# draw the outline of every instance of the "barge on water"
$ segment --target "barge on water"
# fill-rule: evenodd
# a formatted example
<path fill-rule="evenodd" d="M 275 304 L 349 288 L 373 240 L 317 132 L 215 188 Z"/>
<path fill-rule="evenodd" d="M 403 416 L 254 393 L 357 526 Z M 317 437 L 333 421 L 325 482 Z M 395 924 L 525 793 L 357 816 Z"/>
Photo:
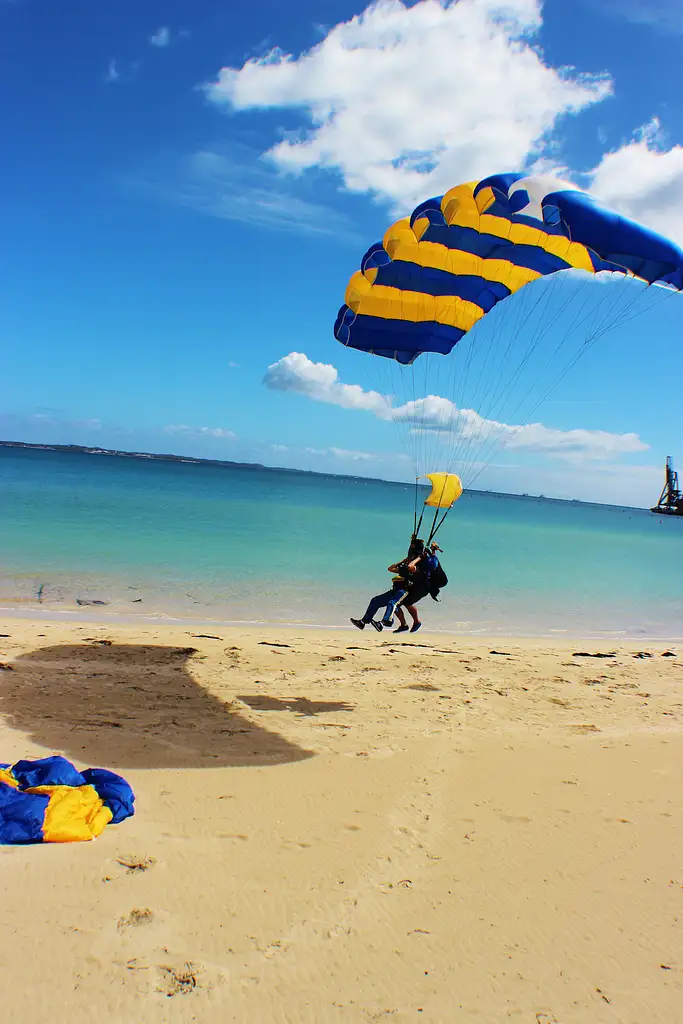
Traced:
<path fill-rule="evenodd" d="M 678 474 L 673 468 L 671 456 L 666 458 L 665 477 L 665 484 L 661 494 L 657 505 L 651 508 L 651 512 L 655 513 L 678 516 L 683 516 L 683 497 L 679 485 Z"/>

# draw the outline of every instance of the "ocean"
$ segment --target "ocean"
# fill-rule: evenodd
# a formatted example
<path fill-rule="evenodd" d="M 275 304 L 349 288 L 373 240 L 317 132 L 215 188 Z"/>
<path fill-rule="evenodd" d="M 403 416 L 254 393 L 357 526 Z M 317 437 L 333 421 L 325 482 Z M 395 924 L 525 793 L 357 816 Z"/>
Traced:
<path fill-rule="evenodd" d="M 414 488 L 406 484 L 282 471 L 0 447 L 0 610 L 74 619 L 177 620 L 192 623 L 279 623 L 349 627 L 349 616 L 361 615 L 370 596 L 388 587 L 387 565 L 404 555 L 412 528 Z M 683 520 L 656 516 L 637 509 L 467 491 L 454 507 L 438 537 L 449 582 L 437 604 L 427 597 L 420 606 L 424 627 L 464 634 L 524 636 L 683 639 Z"/>

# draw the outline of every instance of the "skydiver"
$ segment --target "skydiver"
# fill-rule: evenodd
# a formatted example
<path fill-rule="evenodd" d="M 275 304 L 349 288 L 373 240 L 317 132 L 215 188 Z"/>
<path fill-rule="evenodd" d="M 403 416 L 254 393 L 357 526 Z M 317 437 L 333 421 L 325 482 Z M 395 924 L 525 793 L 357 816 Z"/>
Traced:
<path fill-rule="evenodd" d="M 439 588 L 433 585 L 432 576 L 441 565 L 435 553 L 442 550 L 436 543 L 432 543 L 429 550 L 419 561 L 407 595 L 403 599 L 400 605 L 396 606 L 396 615 L 399 621 L 399 627 L 393 632 L 401 633 L 409 630 L 414 633 L 419 630 L 422 624 L 415 606 L 420 600 L 428 594 L 432 594 L 434 600 L 438 600 Z M 408 627 L 405 617 L 404 609 L 408 611 L 413 621 L 412 627 Z M 383 619 L 383 625 L 391 625 L 391 623 L 386 623 Z"/>
<path fill-rule="evenodd" d="M 384 625 L 392 625 L 394 610 L 409 593 L 413 575 L 424 552 L 424 542 L 413 535 L 406 558 L 389 566 L 388 571 L 397 574 L 392 578 L 392 589 L 372 598 L 362 619 L 351 618 L 350 621 L 358 628 L 362 630 L 367 624 L 371 624 L 378 632 L 382 631 Z M 382 607 L 386 608 L 384 619 L 380 622 L 376 621 L 374 617 L 378 610 Z"/>

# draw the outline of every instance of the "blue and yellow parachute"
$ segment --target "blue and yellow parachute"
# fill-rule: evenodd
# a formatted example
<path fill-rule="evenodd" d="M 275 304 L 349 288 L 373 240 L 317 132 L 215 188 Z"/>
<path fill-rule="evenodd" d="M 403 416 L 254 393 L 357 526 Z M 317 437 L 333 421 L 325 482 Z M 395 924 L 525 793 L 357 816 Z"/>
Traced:
<path fill-rule="evenodd" d="M 134 795 L 130 785 L 122 778 L 109 770 L 94 768 L 80 772 L 65 758 L 55 755 L 43 759 L 18 761 L 13 765 L 0 765 L 0 844 L 19 844 L 49 842 L 71 842 L 91 840 L 99 836 L 107 825 L 119 823 L 134 813 Z"/>
<path fill-rule="evenodd" d="M 513 173 L 492 175 L 480 181 L 457 185 L 444 195 L 421 203 L 409 217 L 397 221 L 388 229 L 382 242 L 371 246 L 363 258 L 360 270 L 351 277 L 334 329 L 335 337 L 344 345 L 409 365 L 422 353 L 450 353 L 459 340 L 498 303 L 541 277 L 572 269 L 593 273 L 610 271 L 633 276 L 651 284 L 658 282 L 683 289 L 683 250 L 659 234 L 603 206 L 596 199 L 572 185 L 550 177 Z"/>
<path fill-rule="evenodd" d="M 576 186 L 552 177 L 507 172 L 460 185 L 417 206 L 411 215 L 392 223 L 381 241 L 371 246 L 349 281 L 333 334 L 345 346 L 379 358 L 361 360 L 372 389 L 386 399 L 386 421 L 393 421 L 418 480 L 438 469 L 468 489 L 506 447 L 543 459 L 572 450 L 586 431 L 558 428 L 532 420 L 538 407 L 597 340 L 683 288 L 683 250 L 667 238 L 606 207 Z M 504 461 L 497 464 L 498 478 L 514 489 L 511 477 L 517 466 Z M 439 485 L 433 486 L 428 505 L 439 505 Z"/>

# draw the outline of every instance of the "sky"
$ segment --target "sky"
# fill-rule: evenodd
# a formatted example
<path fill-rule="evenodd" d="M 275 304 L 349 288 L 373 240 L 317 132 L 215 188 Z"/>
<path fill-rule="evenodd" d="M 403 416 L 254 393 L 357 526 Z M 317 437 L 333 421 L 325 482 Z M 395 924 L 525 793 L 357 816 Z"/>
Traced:
<path fill-rule="evenodd" d="M 393 479 L 409 479 L 435 439 L 442 445 L 456 418 L 470 482 L 479 488 L 647 506 L 657 498 L 668 453 L 683 467 L 683 432 L 680 427 L 683 297 L 661 289 L 638 290 L 631 282 L 583 285 L 544 339 L 550 353 L 589 303 L 587 326 L 595 335 L 599 309 L 614 311 L 612 330 L 598 337 L 550 389 L 526 390 L 511 368 L 511 387 L 491 370 L 515 325 L 521 347 L 542 333 L 529 296 L 476 332 L 477 354 L 491 352 L 478 388 L 457 395 L 443 367 L 408 374 L 338 344 L 332 329 L 349 278 L 369 245 L 418 202 L 461 182 L 508 170 L 559 173 L 614 208 L 683 243 L 683 107 L 680 102 L 683 6 L 679 0 L 480 0 L 356 3 L 345 0 L 231 3 L 226 0 L 155 0 L 84 4 L 78 0 L 0 0 L 0 68 L 4 253 L 0 310 L 0 439 L 181 454 Z M 468 423 L 488 445 L 466 444 Z"/>

